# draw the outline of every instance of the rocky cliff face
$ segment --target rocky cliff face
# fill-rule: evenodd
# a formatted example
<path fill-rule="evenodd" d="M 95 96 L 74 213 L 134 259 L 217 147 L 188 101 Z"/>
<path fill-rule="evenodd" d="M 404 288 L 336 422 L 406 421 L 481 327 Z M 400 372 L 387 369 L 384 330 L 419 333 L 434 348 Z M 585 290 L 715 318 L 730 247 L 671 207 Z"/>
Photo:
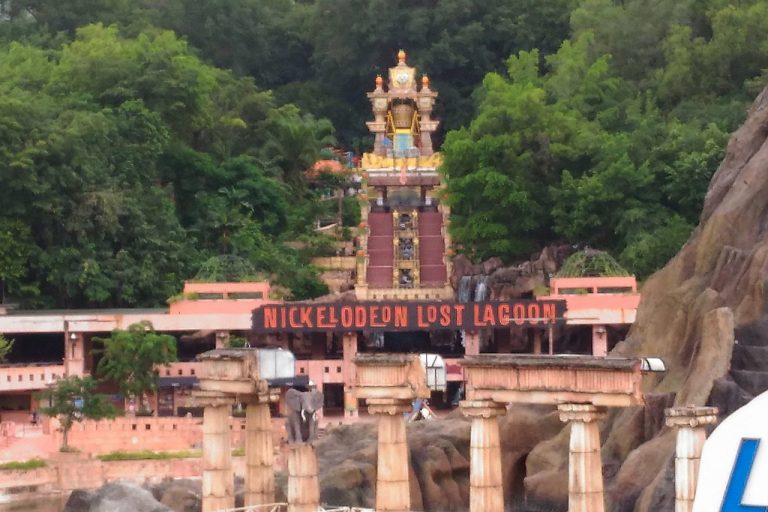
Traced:
<path fill-rule="evenodd" d="M 417 422 L 409 425 L 407 431 L 411 468 L 411 501 L 413 510 L 450 512 L 467 510 L 469 501 L 469 462 L 470 422 L 455 410 L 445 419 Z M 374 507 L 377 456 L 376 449 L 376 429 L 374 423 L 334 427 L 317 445 L 320 472 L 321 502 L 354 506 Z M 557 434 L 563 427 L 552 407 L 535 408 L 514 408 L 500 420 L 502 451 L 502 467 L 504 478 L 510 485 L 505 490 L 507 503 L 512 503 L 515 496 L 521 496 L 527 454 L 540 442 Z"/>
<path fill-rule="evenodd" d="M 637 320 L 625 341 L 615 348 L 613 355 L 663 357 L 669 370 L 664 377 L 648 380 L 649 406 L 643 410 L 615 411 L 605 426 L 603 456 L 610 510 L 635 512 L 673 510 L 672 460 L 674 443 L 673 433 L 662 426 L 663 407 L 670 405 L 717 405 L 725 416 L 768 387 L 768 316 L 766 312 L 766 281 L 768 271 L 768 88 L 756 99 L 743 126 L 730 138 L 725 159 L 712 179 L 705 201 L 700 223 L 679 254 L 645 284 Z M 563 481 L 567 462 L 564 433 L 550 442 L 536 447 L 529 456 L 527 486 L 531 497 L 561 503 L 566 499 L 565 486 L 546 485 L 549 480 Z"/>

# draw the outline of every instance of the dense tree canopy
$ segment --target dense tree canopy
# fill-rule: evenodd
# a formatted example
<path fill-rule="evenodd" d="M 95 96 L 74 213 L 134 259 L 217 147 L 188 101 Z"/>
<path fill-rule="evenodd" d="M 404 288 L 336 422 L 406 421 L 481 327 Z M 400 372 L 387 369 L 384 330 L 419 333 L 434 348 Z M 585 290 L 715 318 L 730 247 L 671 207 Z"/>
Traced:
<path fill-rule="evenodd" d="M 726 137 L 740 122 L 750 97 L 765 84 L 768 65 L 768 6 L 762 1 L 688 0 L 387 0 L 165 0 L 161 2 L 117 0 L 0 0 L 0 289 L 11 300 L 31 306 L 159 305 L 180 290 L 181 280 L 193 277 L 205 262 L 227 254 L 246 259 L 258 273 L 287 288 L 290 298 L 309 298 L 325 292 L 316 270 L 307 265 L 308 252 L 286 242 L 299 240 L 310 249 L 327 243 L 312 234 L 313 220 L 335 214 L 306 184 L 303 171 L 334 141 L 354 150 L 367 150 L 371 143 L 363 122 L 371 117 L 365 93 L 403 47 L 440 93 L 438 104 L 448 197 L 455 217 L 451 227 L 458 249 L 478 258 L 497 255 L 511 261 L 556 240 L 610 250 L 628 270 L 644 276 L 664 263 L 686 239 L 697 219 L 707 184 L 723 154 Z M 355 225 L 354 204 L 344 205 L 344 224 Z"/>
<path fill-rule="evenodd" d="M 454 213 L 453 233 L 462 250 L 478 257 L 497 255 L 514 260 L 551 241 L 560 240 L 611 250 L 629 270 L 643 277 L 664 264 L 687 239 L 698 218 L 707 184 L 723 156 L 727 134 L 737 126 L 753 93 L 763 86 L 767 43 L 763 2 L 676 2 L 585 0 L 571 14 L 573 37 L 563 42 L 557 52 L 546 56 L 534 51 L 519 52 L 509 59 L 506 74 L 488 73 L 476 95 L 476 113 L 468 127 L 448 134 L 444 147 L 448 194 Z"/>
<path fill-rule="evenodd" d="M 240 78 L 202 62 L 183 41 L 169 31 L 150 29 L 130 38 L 122 35 L 117 27 L 94 24 L 79 28 L 73 40 L 50 49 L 14 41 L 0 50 L 0 173 L 3 183 L 0 194 L 4 207 L 0 214 L 1 278 L 9 295 L 28 304 L 68 306 L 161 304 L 178 290 L 182 279 L 192 277 L 204 258 L 235 251 L 232 240 L 239 230 L 262 233 L 266 245 L 276 244 L 287 232 L 293 194 L 303 194 L 302 171 L 332 139 L 332 125 L 287 105 L 278 107 L 270 94 L 259 90 L 250 78 Z M 323 292 L 317 274 L 308 273 L 298 255 L 279 247 L 304 274 L 303 279 L 287 264 L 260 267 L 263 274 L 286 273 L 296 286 Z M 311 226 L 310 218 L 293 224 Z"/>

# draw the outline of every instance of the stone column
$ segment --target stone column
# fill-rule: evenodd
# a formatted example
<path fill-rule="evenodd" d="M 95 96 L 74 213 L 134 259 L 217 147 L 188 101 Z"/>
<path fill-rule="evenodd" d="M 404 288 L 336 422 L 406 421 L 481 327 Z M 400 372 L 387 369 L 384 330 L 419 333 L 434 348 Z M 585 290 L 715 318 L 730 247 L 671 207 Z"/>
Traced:
<path fill-rule="evenodd" d="M 74 333 L 74 332 L 65 331 L 64 348 L 64 370 L 65 376 L 83 376 L 85 373 L 85 361 L 84 357 L 85 351 L 85 345 L 83 333 Z"/>
<path fill-rule="evenodd" d="M 605 418 L 605 408 L 587 404 L 560 404 L 558 408 L 561 421 L 570 423 L 571 427 L 569 449 L 569 512 L 604 512 L 603 478 L 602 471 L 600 436 L 597 422 Z"/>
<path fill-rule="evenodd" d="M 358 412 L 357 399 L 352 389 L 355 381 L 355 366 L 353 360 L 357 352 L 357 333 L 345 333 L 342 338 L 343 352 L 343 363 L 344 393 L 344 405 L 345 417 L 350 418 L 358 417 Z"/>
<path fill-rule="evenodd" d="M 367 399 L 369 414 L 379 415 L 378 430 L 378 456 L 376 494 L 375 508 L 376 512 L 410 512 L 409 458 L 404 413 L 411 409 L 411 401 L 394 399 Z"/>
<path fill-rule="evenodd" d="M 605 325 L 593 325 L 592 330 L 592 352 L 593 356 L 602 357 L 606 356 L 608 352 L 608 344 L 607 331 Z"/>
<path fill-rule="evenodd" d="M 202 512 L 211 512 L 234 507 L 234 477 L 231 458 L 230 419 L 231 408 L 235 399 L 222 393 L 207 391 L 198 391 L 195 395 L 196 404 L 204 406 L 203 431 L 203 446 L 202 507 Z"/>
<path fill-rule="evenodd" d="M 221 349 L 228 348 L 230 339 L 230 331 L 215 331 L 215 349 Z"/>
<path fill-rule="evenodd" d="M 701 455 L 706 436 L 705 425 L 716 424 L 718 411 L 717 407 L 705 407 L 687 406 L 665 409 L 666 425 L 675 428 L 677 432 L 675 462 L 675 512 L 692 512 Z"/>
<path fill-rule="evenodd" d="M 504 504 L 498 417 L 506 413 L 506 406 L 492 401 L 478 400 L 476 401 L 464 401 L 459 403 L 463 414 L 472 419 L 471 430 L 470 457 L 470 512 L 504 512 Z"/>
<path fill-rule="evenodd" d="M 307 443 L 288 445 L 288 484 L 287 488 L 288 512 L 317 512 L 319 508 L 320 498 L 316 453 L 314 447 Z"/>
<path fill-rule="evenodd" d="M 542 331 L 538 329 L 534 329 L 533 334 L 533 354 L 541 355 L 542 351 Z"/>
<path fill-rule="evenodd" d="M 268 402 L 246 401 L 246 427 L 245 450 L 246 463 L 245 476 L 245 490 L 244 503 L 245 507 L 266 504 L 275 503 L 274 459 L 273 442 L 270 412 Z"/>
<path fill-rule="evenodd" d="M 473 332 L 465 331 L 464 336 L 464 341 L 465 355 L 476 355 L 480 354 L 480 337 L 479 332 Z"/>

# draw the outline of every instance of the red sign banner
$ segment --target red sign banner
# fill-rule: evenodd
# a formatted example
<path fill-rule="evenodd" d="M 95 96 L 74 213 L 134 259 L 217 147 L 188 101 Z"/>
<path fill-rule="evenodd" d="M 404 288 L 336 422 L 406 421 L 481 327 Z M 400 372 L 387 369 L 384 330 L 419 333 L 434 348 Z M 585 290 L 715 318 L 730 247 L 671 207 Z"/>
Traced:
<path fill-rule="evenodd" d="M 564 322 L 566 303 L 562 300 L 513 300 L 464 303 L 452 302 L 387 302 L 371 301 L 361 302 L 268 304 L 254 310 L 252 328 L 255 333 L 303 332 L 387 331 L 458 330 L 475 331 L 479 329 L 515 326 L 534 326 Z"/>

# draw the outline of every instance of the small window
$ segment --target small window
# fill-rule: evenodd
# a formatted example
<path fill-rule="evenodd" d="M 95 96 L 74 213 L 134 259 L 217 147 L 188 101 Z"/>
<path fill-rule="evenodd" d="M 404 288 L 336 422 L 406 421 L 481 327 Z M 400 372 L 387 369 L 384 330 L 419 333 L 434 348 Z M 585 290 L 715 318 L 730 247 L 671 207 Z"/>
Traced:
<path fill-rule="evenodd" d="M 299 372 L 300 374 L 304 374 L 305 372 L 305 368 L 301 367 L 299 370 Z"/>
<path fill-rule="evenodd" d="M 149 424 L 145 424 L 145 430 L 151 430 L 151 425 Z"/>
<path fill-rule="evenodd" d="M 326 366 L 324 368 L 324 373 L 329 373 L 329 368 L 330 367 Z"/>
<path fill-rule="evenodd" d="M 194 377 L 195 373 L 195 369 L 193 368 L 191 369 L 190 370 L 190 375 L 193 375 Z"/>
<path fill-rule="evenodd" d="M 263 292 L 232 292 L 228 294 L 230 299 L 263 299 Z"/>
<path fill-rule="evenodd" d="M 10 382 L 11 380 L 11 376 L 9 375 L 7 375 L 7 381 Z"/>
<path fill-rule="evenodd" d="M 131 426 L 133 431 L 136 431 L 137 430 L 137 426 L 136 424 L 132 424 Z"/>
<path fill-rule="evenodd" d="M 40 380 L 43 381 L 45 380 L 45 376 L 44 374 L 40 374 Z"/>
<path fill-rule="evenodd" d="M 23 377 L 20 373 L 18 376 L 18 380 L 20 383 L 23 379 Z"/>
<path fill-rule="evenodd" d="M 342 373 L 342 368 L 341 366 L 337 366 L 336 369 L 337 369 L 337 373 Z"/>
<path fill-rule="evenodd" d="M 177 425 L 175 424 L 172 425 L 172 430 L 177 430 Z"/>
<path fill-rule="evenodd" d="M 33 374 L 29 374 L 29 379 L 30 381 L 34 381 L 34 376 Z"/>
<path fill-rule="evenodd" d="M 179 376 L 183 375 L 183 371 L 182 369 L 178 369 L 177 372 Z"/>
<path fill-rule="evenodd" d="M 170 370 L 166 370 L 166 376 L 170 376 Z"/>

